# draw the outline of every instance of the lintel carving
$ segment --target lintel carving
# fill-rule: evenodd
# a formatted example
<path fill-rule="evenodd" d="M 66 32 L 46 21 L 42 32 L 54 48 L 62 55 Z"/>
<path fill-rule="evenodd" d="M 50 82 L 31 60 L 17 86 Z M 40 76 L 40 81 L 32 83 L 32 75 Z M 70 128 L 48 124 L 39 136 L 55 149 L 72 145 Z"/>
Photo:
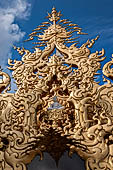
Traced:
<path fill-rule="evenodd" d="M 95 76 L 99 74 L 97 72 L 101 66 L 100 62 L 104 60 L 104 49 L 91 53 L 90 49 L 98 38 L 98 36 L 90 41 L 89 40 L 79 47 L 77 48 L 78 38 L 74 33 L 78 35 L 83 34 L 82 30 L 77 24 L 73 24 L 68 19 L 60 19 L 62 13 L 58 12 L 53 8 L 51 14 L 48 14 L 49 22 L 44 22 L 33 31 L 29 36 L 28 41 L 32 40 L 35 45 L 34 47 L 34 51 L 32 52 L 25 48 L 15 47 L 14 48 L 22 57 L 21 61 L 8 59 L 9 69 L 12 70 L 12 74 L 17 86 L 17 89 L 15 93 L 10 93 L 10 76 L 0 69 L 0 75 L 3 77 L 0 81 L 0 163 L 0 170 L 26 170 L 26 165 L 31 162 L 36 155 L 40 155 L 42 161 L 44 152 L 48 152 L 54 159 L 57 163 L 64 152 L 68 151 L 70 157 L 76 152 L 86 161 L 86 170 L 113 170 L 113 90 L 113 85 L 109 79 L 113 77 L 113 59 L 104 65 L 103 70 L 105 85 L 100 85 L 95 80 Z"/>

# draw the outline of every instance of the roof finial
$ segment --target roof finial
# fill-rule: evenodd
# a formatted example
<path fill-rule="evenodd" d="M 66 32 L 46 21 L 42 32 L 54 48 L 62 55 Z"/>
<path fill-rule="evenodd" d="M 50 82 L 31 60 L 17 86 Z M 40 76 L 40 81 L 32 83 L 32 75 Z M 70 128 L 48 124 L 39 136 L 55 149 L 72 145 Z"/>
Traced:
<path fill-rule="evenodd" d="M 56 25 L 56 23 L 60 18 L 60 16 L 62 16 L 61 12 L 59 12 L 61 11 L 57 12 L 55 7 L 53 7 L 52 10 L 51 14 L 48 13 L 48 16 L 49 20 L 53 22 L 53 25 Z"/>

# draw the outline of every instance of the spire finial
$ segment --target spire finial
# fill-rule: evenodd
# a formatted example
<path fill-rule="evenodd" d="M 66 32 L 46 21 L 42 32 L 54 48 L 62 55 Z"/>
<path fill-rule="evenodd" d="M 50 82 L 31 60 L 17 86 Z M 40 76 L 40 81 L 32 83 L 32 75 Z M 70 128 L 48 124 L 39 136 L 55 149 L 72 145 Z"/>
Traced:
<path fill-rule="evenodd" d="M 58 13 L 55 7 L 53 7 L 52 10 L 51 14 L 48 13 L 48 16 L 49 20 L 53 22 L 53 25 L 56 25 L 56 22 L 60 19 L 60 15 L 61 17 L 62 15 L 60 11 Z"/>

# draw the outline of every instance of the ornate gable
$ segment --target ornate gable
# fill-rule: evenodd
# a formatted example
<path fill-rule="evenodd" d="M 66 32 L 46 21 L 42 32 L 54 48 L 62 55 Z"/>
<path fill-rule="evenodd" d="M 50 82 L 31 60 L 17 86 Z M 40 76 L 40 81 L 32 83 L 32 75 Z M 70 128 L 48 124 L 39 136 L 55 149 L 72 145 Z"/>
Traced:
<path fill-rule="evenodd" d="M 60 19 L 62 13 L 58 12 L 53 7 L 52 13 L 48 15 L 49 22 L 44 22 L 33 31 L 29 36 L 28 41 L 36 39 L 33 53 L 24 48 L 14 47 L 22 57 L 21 61 L 8 59 L 9 69 L 13 71 L 12 75 L 16 82 L 18 88 L 15 93 L 8 92 L 10 85 L 10 76 L 0 70 L 0 76 L 4 77 L 0 81 L 0 163 L 0 169 L 11 170 L 26 170 L 26 166 L 36 155 L 40 155 L 41 160 L 43 157 L 43 152 L 48 152 L 54 159 L 57 163 L 60 158 L 65 151 L 69 151 L 69 157 L 76 151 L 86 162 L 86 170 L 113 170 L 113 136 L 112 132 L 113 128 L 113 84 L 108 80 L 103 77 L 103 80 L 107 82 L 106 84 L 100 86 L 95 80 L 95 76 L 101 65 L 100 62 L 104 60 L 104 50 L 93 53 L 89 50 L 98 38 L 98 35 L 95 39 L 89 40 L 80 47 L 77 47 L 78 37 L 73 35 L 85 34 L 77 24 L 72 24 L 68 19 Z M 107 77 L 113 77 L 113 72 L 111 66 L 113 62 L 112 60 L 103 66 L 103 74 Z"/>

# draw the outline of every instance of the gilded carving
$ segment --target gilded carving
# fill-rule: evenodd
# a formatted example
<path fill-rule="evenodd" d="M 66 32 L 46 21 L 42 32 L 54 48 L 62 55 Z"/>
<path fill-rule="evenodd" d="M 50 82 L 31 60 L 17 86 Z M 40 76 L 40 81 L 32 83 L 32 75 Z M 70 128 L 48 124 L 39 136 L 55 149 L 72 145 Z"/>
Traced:
<path fill-rule="evenodd" d="M 99 85 L 95 80 L 95 75 L 98 75 L 97 71 L 99 70 L 101 66 L 100 62 L 104 60 L 104 49 L 93 53 L 89 50 L 97 40 L 98 36 L 90 41 L 85 42 L 81 47 L 77 47 L 78 41 L 78 37 L 73 38 L 73 33 L 86 35 L 77 24 L 72 24 L 68 19 L 60 19 L 62 13 L 58 12 L 53 7 L 52 13 L 48 15 L 49 22 L 44 22 L 31 33 L 27 41 L 33 40 L 33 44 L 35 44 L 34 52 L 32 52 L 27 49 L 13 46 L 22 57 L 21 61 L 8 59 L 9 69 L 12 70 L 12 74 L 18 88 L 14 94 L 7 91 L 10 90 L 10 76 L 0 70 L 0 76 L 3 77 L 0 81 L 0 163 L 0 170 L 26 170 L 26 165 L 31 162 L 36 155 L 40 155 L 40 159 L 43 160 L 43 152 L 48 152 L 54 159 L 57 163 L 64 152 L 68 151 L 70 156 L 76 152 L 86 161 L 86 170 L 113 170 L 113 89 L 113 85 L 109 79 L 113 77 L 113 71 L 112 67 L 113 61 L 110 61 L 103 66 L 103 74 L 107 77 L 103 77 L 103 80 L 107 82 L 103 85 Z"/>

